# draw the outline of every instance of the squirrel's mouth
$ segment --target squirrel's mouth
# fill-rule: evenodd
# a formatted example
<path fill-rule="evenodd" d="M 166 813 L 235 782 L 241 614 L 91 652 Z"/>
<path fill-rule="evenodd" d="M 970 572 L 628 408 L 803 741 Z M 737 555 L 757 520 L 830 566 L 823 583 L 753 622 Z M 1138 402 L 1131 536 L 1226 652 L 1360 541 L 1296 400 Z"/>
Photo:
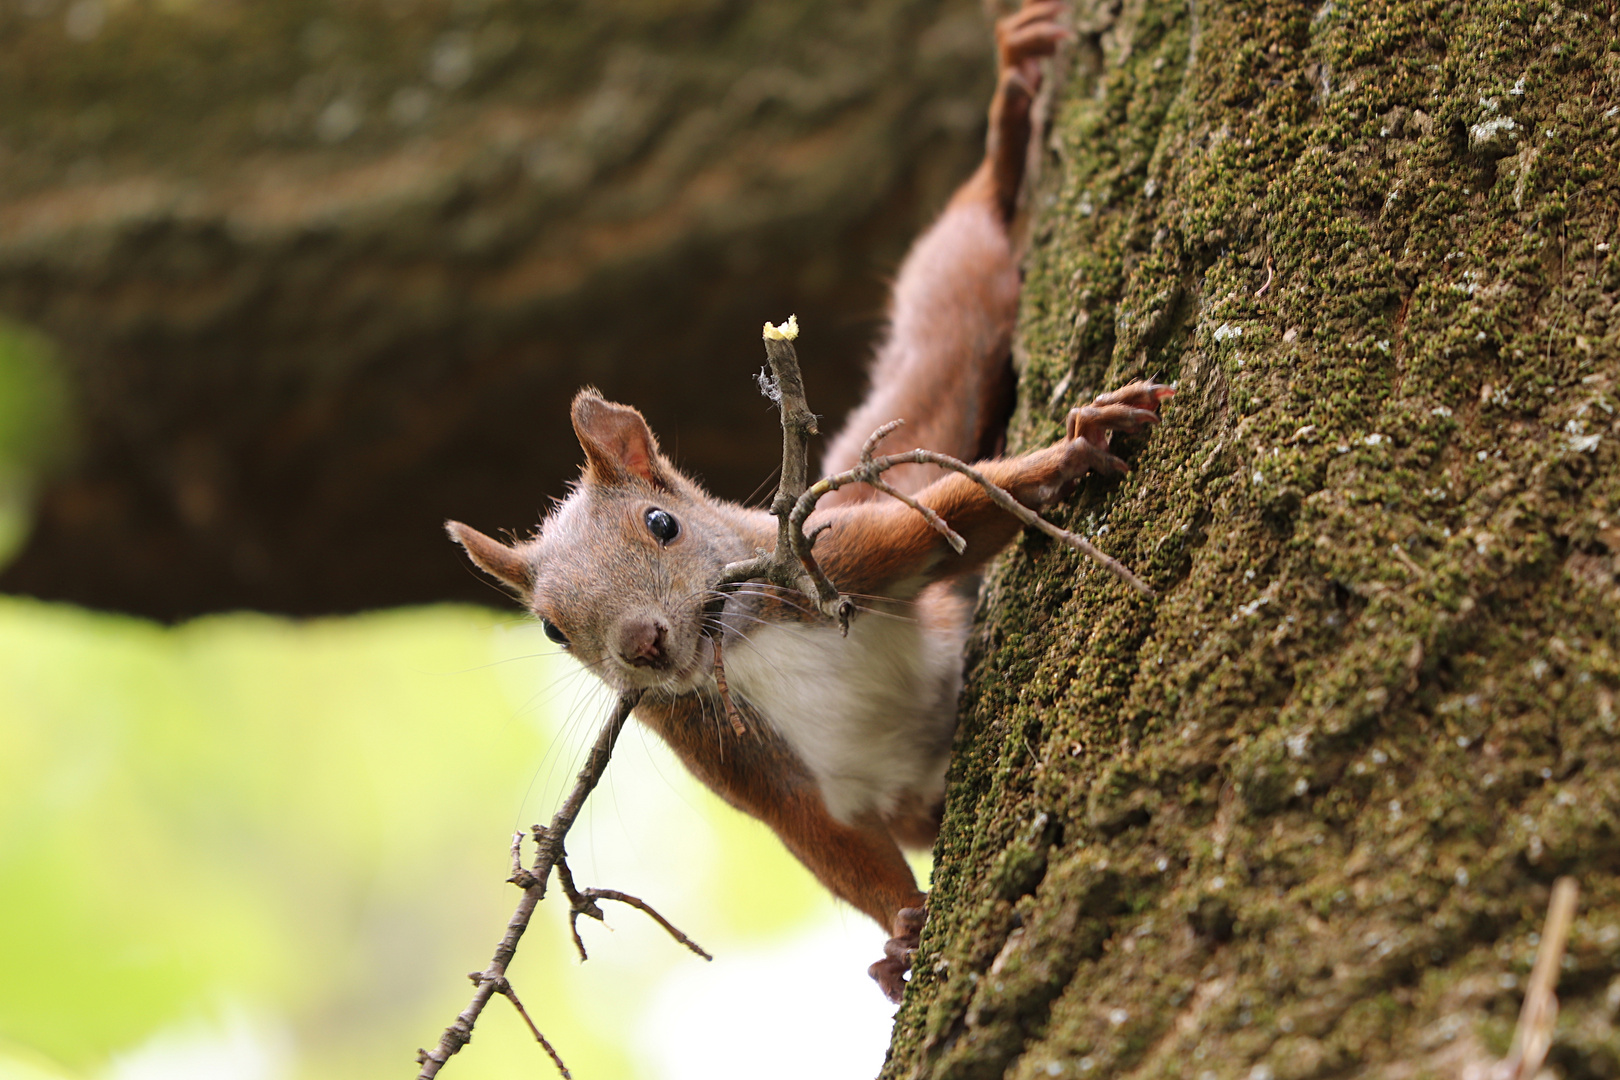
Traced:
<path fill-rule="evenodd" d="M 691 657 L 687 664 L 671 674 L 666 685 L 677 693 L 686 693 L 695 689 L 705 680 L 711 677 L 714 666 L 714 644 L 707 635 L 699 635 L 696 640 Z"/>
<path fill-rule="evenodd" d="M 714 665 L 713 643 L 705 636 L 699 635 L 684 663 L 670 658 L 659 664 L 633 665 L 620 659 L 612 665 L 615 676 L 609 683 L 624 689 L 636 689 L 681 695 L 695 690 L 710 678 Z"/>

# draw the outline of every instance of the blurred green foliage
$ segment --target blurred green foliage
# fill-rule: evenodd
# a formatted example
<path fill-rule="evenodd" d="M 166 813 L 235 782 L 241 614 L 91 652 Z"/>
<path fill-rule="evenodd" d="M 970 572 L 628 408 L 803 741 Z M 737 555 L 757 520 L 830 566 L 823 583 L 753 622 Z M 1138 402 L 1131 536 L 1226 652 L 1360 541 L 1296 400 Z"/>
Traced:
<path fill-rule="evenodd" d="M 26 533 L 32 498 L 40 477 L 63 459 L 68 450 L 70 425 L 66 385 L 56 366 L 54 351 L 43 336 L 0 318 L 0 566 L 16 552 Z"/>
<path fill-rule="evenodd" d="M 414 1048 L 431 1043 L 471 996 L 465 973 L 485 964 L 518 896 L 504 881 L 511 832 L 550 815 L 593 735 L 604 706 L 577 665 L 554 656 L 532 626 L 477 609 L 422 609 L 305 623 L 240 614 L 173 627 L 0 596 L 0 1080 L 146 1075 L 130 1065 L 193 1032 L 248 1030 L 247 1049 L 286 1060 L 261 1075 L 333 1080 L 411 1075 Z M 823 894 L 762 827 L 718 805 L 632 724 L 569 846 L 583 883 L 639 891 L 713 951 L 771 937 L 827 906 Z M 547 900 L 511 972 L 525 1003 L 581 1078 L 630 1077 L 634 1012 L 673 965 L 700 963 L 630 912 L 610 911 L 611 935 L 587 923 L 592 962 L 578 966 L 555 900 Z M 497 1001 L 453 1070 L 462 1079 L 546 1075 L 549 1067 L 505 1003 Z"/>

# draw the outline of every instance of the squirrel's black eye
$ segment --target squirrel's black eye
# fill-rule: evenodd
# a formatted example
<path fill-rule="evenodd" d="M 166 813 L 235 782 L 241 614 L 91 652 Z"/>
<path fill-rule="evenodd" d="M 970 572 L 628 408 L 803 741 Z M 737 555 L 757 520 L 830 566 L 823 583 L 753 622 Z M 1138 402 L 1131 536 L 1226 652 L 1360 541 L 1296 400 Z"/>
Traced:
<path fill-rule="evenodd" d="M 542 617 L 541 622 L 543 631 L 550 641 L 563 646 L 567 646 L 569 642 L 565 634 L 550 620 Z"/>
<path fill-rule="evenodd" d="M 668 544 L 679 534 L 679 526 L 674 517 L 664 510 L 655 508 L 647 511 L 644 519 L 647 529 L 661 544 Z"/>

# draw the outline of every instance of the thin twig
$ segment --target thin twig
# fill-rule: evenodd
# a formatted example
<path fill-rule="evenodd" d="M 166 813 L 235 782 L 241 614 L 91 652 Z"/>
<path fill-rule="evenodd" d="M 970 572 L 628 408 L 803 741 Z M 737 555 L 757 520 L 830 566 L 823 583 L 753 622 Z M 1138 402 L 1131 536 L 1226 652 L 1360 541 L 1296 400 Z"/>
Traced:
<path fill-rule="evenodd" d="M 725 672 L 722 650 L 723 631 L 716 631 L 711 637 L 714 655 L 714 667 L 713 672 L 719 695 L 734 733 L 739 739 L 747 735 L 747 729 L 739 712 L 731 698 Z"/>
<path fill-rule="evenodd" d="M 508 880 L 515 883 L 523 876 L 528 873 L 522 865 L 522 842 L 525 836 L 520 833 L 514 833 L 510 850 L 512 873 Z"/>
<path fill-rule="evenodd" d="M 818 565 L 810 549 L 822 530 L 805 533 L 804 523 L 822 496 L 849 483 L 864 482 L 913 508 L 960 554 L 966 543 L 936 512 L 886 482 L 880 474 L 900 464 L 930 464 L 964 474 L 979 484 L 996 504 L 1021 521 L 1088 555 L 1145 596 L 1154 592 L 1121 564 L 1079 536 L 1051 524 L 972 467 L 954 457 L 925 450 L 873 458 L 873 449 L 898 423 L 887 424 L 870 437 L 855 468 L 809 485 L 808 438 L 817 432 L 816 416 L 808 408 L 795 349 L 797 322 L 791 318 L 779 328 L 766 324 L 764 337 L 771 375 L 761 377 L 761 387 L 780 407 L 783 432 L 783 469 L 771 512 L 779 519 L 776 550 L 726 566 L 716 584 L 718 606 L 725 603 L 724 587 L 758 579 L 805 594 L 846 632 L 856 607 L 850 598 L 842 596 Z M 564 1076 L 569 1072 L 517 999 L 505 974 L 554 869 L 571 904 L 570 929 L 582 959 L 587 955 L 576 925 L 580 913 L 603 920 L 599 899 L 625 903 L 646 913 L 677 941 L 707 960 L 712 957 L 643 900 L 613 889 L 577 889 L 565 859 L 564 842 L 587 797 L 601 779 L 617 739 L 641 695 L 638 690 L 623 695 L 599 735 L 574 786 L 548 826 L 535 826 L 536 857 L 530 870 L 521 865 L 521 834 L 513 838 L 511 879 L 524 893 L 488 968 L 471 976 L 477 988 L 471 1003 L 444 1032 L 434 1050 L 418 1050 L 419 1080 L 432 1080 L 448 1060 L 471 1040 L 474 1025 L 493 995 L 499 993 L 511 1000 Z M 741 736 L 747 731 L 726 687 L 720 640 L 714 639 L 716 680 L 735 733 Z"/>
<path fill-rule="evenodd" d="M 714 587 L 718 589 L 750 580 L 762 580 L 806 595 L 826 615 L 835 619 L 846 631 L 855 609 L 854 603 L 840 593 L 822 571 L 810 551 L 811 542 L 800 527 L 792 526 L 791 517 L 807 486 L 809 470 L 809 436 L 817 433 L 816 416 L 808 408 L 794 342 L 798 329 L 795 317 L 777 327 L 766 323 L 763 336 L 772 378 L 760 380 L 762 387 L 779 407 L 783 432 L 782 474 L 770 511 L 778 518 L 778 536 L 774 551 L 725 566 Z M 716 603 L 723 605 L 723 594 Z"/>
<path fill-rule="evenodd" d="M 613 746 L 641 695 L 637 690 L 621 696 L 593 746 L 565 802 L 555 814 L 543 837 L 537 840 L 537 854 L 531 870 L 518 868 L 512 879 L 524 892 L 487 969 L 473 977 L 477 987 L 472 1001 L 445 1030 L 434 1050 L 418 1050 L 417 1060 L 421 1067 L 417 1080 L 431 1080 L 454 1054 L 470 1041 L 475 1024 L 492 996 L 500 990 L 508 967 L 535 908 L 544 895 L 546 883 L 562 852 L 562 842 L 576 819 L 588 794 L 598 784 L 611 756 Z"/>
<path fill-rule="evenodd" d="M 898 427 L 898 421 L 883 425 L 869 437 L 856 467 L 808 485 L 808 435 L 815 432 L 815 418 L 805 401 L 794 341 L 799 330 L 795 318 L 778 327 L 766 324 L 764 337 L 772 378 L 760 382 L 781 410 L 784 439 L 783 477 L 771 509 L 778 520 L 778 537 L 775 551 L 725 566 L 715 586 L 723 603 L 725 586 L 758 579 L 801 592 L 846 632 L 856 607 L 825 575 L 811 549 L 820 530 L 807 534 L 803 526 L 821 497 L 851 483 L 862 482 L 897 499 L 922 515 L 961 554 L 966 543 L 936 512 L 882 480 L 881 473 L 902 464 L 930 464 L 960 473 L 977 482 L 996 504 L 1022 522 L 1079 551 L 1146 597 L 1156 593 L 1129 569 L 1079 535 L 1052 524 L 969 465 L 951 456 L 921 449 L 877 458 L 870 456 L 880 440 Z"/>
<path fill-rule="evenodd" d="M 509 981 L 503 976 L 498 981 L 496 991 L 506 997 L 513 1005 L 539 1043 L 551 1058 L 564 1080 L 572 1080 L 571 1074 L 557 1052 L 536 1025 L 517 996 Z M 481 973 L 472 973 L 471 978 L 476 982 L 482 978 Z"/>
<path fill-rule="evenodd" d="M 566 856 L 557 861 L 556 869 L 560 883 L 572 906 L 570 913 L 570 928 L 582 962 L 588 958 L 577 927 L 577 920 L 580 915 L 585 915 L 605 924 L 605 915 L 596 900 L 610 900 L 626 904 L 644 912 L 657 923 L 675 940 L 705 960 L 714 959 L 710 954 L 643 900 L 618 890 L 597 888 L 577 890 Z"/>
<path fill-rule="evenodd" d="M 1269 255 L 1266 263 L 1267 277 L 1264 283 L 1258 288 L 1254 294 L 1255 298 L 1262 297 L 1269 288 L 1273 279 L 1273 261 Z"/>
<path fill-rule="evenodd" d="M 1098 549 L 1085 538 L 1056 526 L 1015 499 L 1012 495 L 971 466 L 951 456 L 919 449 L 864 462 L 847 471 L 823 479 L 809 489 L 793 513 L 800 527 L 821 496 L 846 485 L 858 482 L 871 483 L 877 474 L 901 464 L 930 464 L 958 472 L 977 482 L 997 505 L 1026 525 L 1033 527 L 1088 556 L 1142 595 L 1153 596 L 1155 591 L 1117 560 Z"/>
<path fill-rule="evenodd" d="M 585 900 L 577 889 L 569 866 L 565 857 L 560 857 L 557 863 L 556 872 L 561 886 L 572 905 L 569 917 L 570 932 L 581 962 L 588 961 L 588 954 L 577 926 L 577 918 L 581 913 L 591 914 L 598 919 L 602 919 L 602 913 L 599 908 L 592 911 L 587 908 L 589 902 Z M 534 826 L 537 833 L 544 827 Z"/>
<path fill-rule="evenodd" d="M 622 903 L 640 910 L 656 922 L 675 940 L 703 959 L 713 961 L 713 956 L 671 923 L 650 905 L 637 897 L 617 890 L 596 888 L 585 890 L 583 895 L 590 900 L 610 900 Z M 597 918 L 603 918 L 598 913 Z"/>
<path fill-rule="evenodd" d="M 877 445 L 888 435 L 905 423 L 904 419 L 896 419 L 881 426 L 871 435 L 863 446 L 859 460 L 861 465 L 870 469 L 870 476 L 866 482 L 876 489 L 900 501 L 921 515 L 927 523 L 942 535 L 956 553 L 960 555 L 965 551 L 966 541 L 957 533 L 932 509 L 883 480 L 874 465 L 873 453 Z"/>
<path fill-rule="evenodd" d="M 1573 877 L 1560 877 L 1554 884 L 1547 917 L 1509 1053 L 1493 1070 L 1493 1080 L 1529 1080 L 1539 1072 L 1550 1047 L 1558 1012 L 1558 1001 L 1554 993 L 1575 911 L 1578 889 Z"/>

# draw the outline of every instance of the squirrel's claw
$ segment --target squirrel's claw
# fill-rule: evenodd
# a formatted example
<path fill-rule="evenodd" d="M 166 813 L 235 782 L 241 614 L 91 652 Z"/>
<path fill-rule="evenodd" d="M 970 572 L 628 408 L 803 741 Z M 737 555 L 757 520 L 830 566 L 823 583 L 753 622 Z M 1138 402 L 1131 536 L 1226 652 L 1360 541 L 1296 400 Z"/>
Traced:
<path fill-rule="evenodd" d="M 884 948 L 885 958 L 872 964 L 867 970 L 888 999 L 897 1005 L 902 1001 L 905 985 L 905 973 L 911 969 L 913 958 L 920 944 L 920 932 L 927 918 L 927 908 L 923 906 L 902 909 L 897 913 L 893 930 L 894 936 L 887 941 Z"/>
<path fill-rule="evenodd" d="M 1132 434 L 1159 423 L 1159 404 L 1174 394 L 1174 388 L 1148 381 L 1137 381 L 1117 390 L 1100 395 L 1090 404 L 1072 409 L 1066 417 L 1066 474 L 1076 479 L 1088 472 L 1121 475 L 1128 471 L 1127 463 L 1109 450 L 1113 433 Z"/>
<path fill-rule="evenodd" d="M 1131 434 L 1157 423 L 1160 404 L 1176 392 L 1171 387 L 1146 381 L 1137 381 L 1117 390 L 1100 395 L 1090 404 L 1072 409 L 1066 419 L 1066 434 L 1069 439 L 1084 439 L 1100 447 L 1108 447 L 1112 432 Z"/>

